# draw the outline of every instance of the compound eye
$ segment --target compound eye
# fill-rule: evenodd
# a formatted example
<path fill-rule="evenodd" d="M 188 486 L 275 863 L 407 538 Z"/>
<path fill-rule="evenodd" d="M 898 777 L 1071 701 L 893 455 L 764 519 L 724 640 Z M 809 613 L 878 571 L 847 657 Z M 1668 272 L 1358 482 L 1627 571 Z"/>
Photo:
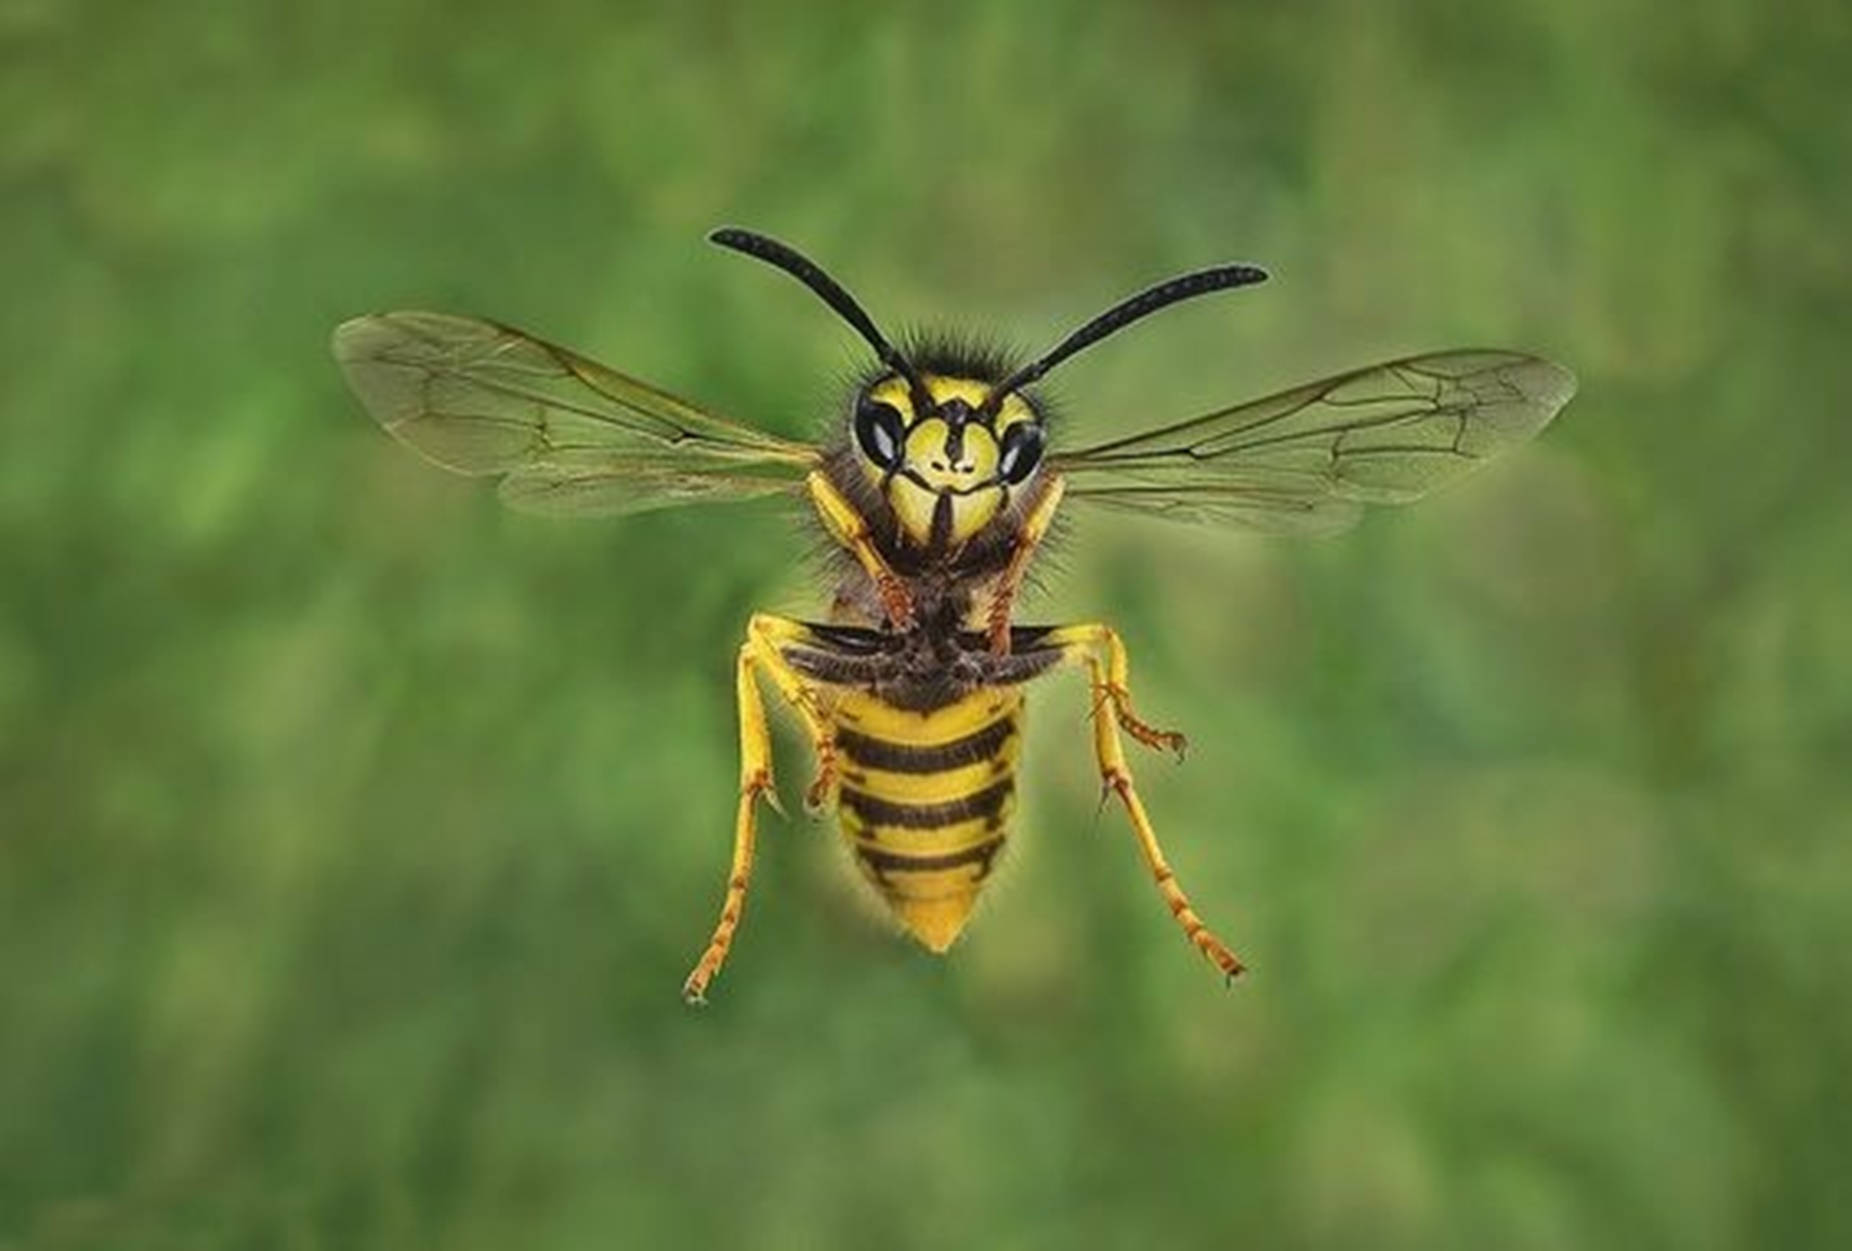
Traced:
<path fill-rule="evenodd" d="M 905 440 L 905 429 L 899 413 L 894 407 L 863 395 L 858 402 L 853 422 L 854 434 L 859 447 L 866 457 L 883 470 L 894 470 L 901 462 Z"/>
<path fill-rule="evenodd" d="M 1007 428 L 1002 436 L 998 464 L 998 475 L 1002 481 L 1010 485 L 1019 485 L 1028 479 L 1038 465 L 1043 453 L 1043 432 L 1039 423 L 1032 421 L 1022 421 Z"/>

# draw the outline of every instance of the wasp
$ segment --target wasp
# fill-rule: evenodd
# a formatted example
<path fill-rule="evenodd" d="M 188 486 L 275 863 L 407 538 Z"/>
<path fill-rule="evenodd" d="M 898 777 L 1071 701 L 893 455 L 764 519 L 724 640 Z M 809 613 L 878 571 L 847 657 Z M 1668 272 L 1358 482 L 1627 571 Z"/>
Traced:
<path fill-rule="evenodd" d="M 709 240 L 778 268 L 808 288 L 856 331 L 875 356 L 821 443 L 792 441 L 718 415 L 572 351 L 494 321 L 409 310 L 364 316 L 337 327 L 332 350 L 353 392 L 389 433 L 446 470 L 499 478 L 499 495 L 515 509 L 551 514 L 612 515 L 683 504 L 785 494 L 809 502 L 841 567 L 826 621 L 753 614 L 735 665 L 741 765 L 731 864 L 718 921 L 682 992 L 700 1004 L 737 936 L 754 864 L 758 804 L 779 807 L 761 682 L 795 712 L 815 753 L 815 775 L 805 797 L 812 812 L 832 807 L 854 863 L 908 933 L 931 952 L 943 954 L 960 934 L 1011 833 L 1027 683 L 1060 668 L 1084 670 L 1092 695 L 1092 747 L 1104 794 L 1121 806 L 1160 896 L 1188 940 L 1231 982 L 1244 963 L 1199 917 L 1159 844 L 1121 741 L 1182 754 L 1185 737 L 1147 724 L 1133 708 L 1126 645 L 1109 624 L 1018 625 L 1014 612 L 1028 572 L 1063 503 L 1273 532 L 1318 533 L 1343 529 L 1368 505 L 1407 503 L 1539 431 L 1574 394 L 1572 373 L 1540 357 L 1500 350 L 1450 350 L 1378 364 L 1107 442 L 1064 449 L 1036 384 L 1059 364 L 1124 327 L 1177 302 L 1264 281 L 1263 269 L 1235 263 L 1185 273 L 1118 302 L 1032 360 L 928 338 L 897 348 L 845 288 L 794 248 L 761 234 L 725 227 Z"/>

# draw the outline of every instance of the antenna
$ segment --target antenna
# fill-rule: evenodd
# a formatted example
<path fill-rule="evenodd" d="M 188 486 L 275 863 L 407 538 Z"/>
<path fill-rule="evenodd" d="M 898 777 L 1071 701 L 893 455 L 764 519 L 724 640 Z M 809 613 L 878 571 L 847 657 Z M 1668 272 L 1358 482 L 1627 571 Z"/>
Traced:
<path fill-rule="evenodd" d="M 1036 381 L 1061 362 L 1130 324 L 1169 305 L 1221 290 L 1263 282 L 1269 276 L 1264 270 L 1252 265 L 1232 264 L 1191 272 L 1155 285 L 1116 304 L 1077 329 L 1041 357 L 1018 369 L 991 391 L 982 408 L 993 415 L 1004 396 Z"/>
<path fill-rule="evenodd" d="M 762 234 L 738 228 L 727 227 L 714 230 L 708 236 L 709 241 L 760 260 L 783 270 L 805 285 L 863 337 L 885 365 L 908 382 L 917 416 L 932 410 L 933 402 L 917 370 L 885 337 L 859 303 L 818 265 L 789 246 Z"/>

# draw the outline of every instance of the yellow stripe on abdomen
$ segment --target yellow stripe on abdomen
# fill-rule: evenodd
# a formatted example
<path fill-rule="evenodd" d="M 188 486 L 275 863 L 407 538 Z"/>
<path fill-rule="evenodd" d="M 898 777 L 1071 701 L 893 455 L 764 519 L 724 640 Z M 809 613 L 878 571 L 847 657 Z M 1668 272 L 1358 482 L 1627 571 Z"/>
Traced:
<path fill-rule="evenodd" d="M 1015 768 L 1020 752 L 1022 694 L 1009 689 L 981 689 L 950 705 L 923 713 L 896 708 L 861 690 L 846 693 L 834 710 L 840 775 L 839 824 L 863 873 L 914 937 L 934 952 L 945 952 L 960 932 L 1006 840 L 1014 806 Z"/>

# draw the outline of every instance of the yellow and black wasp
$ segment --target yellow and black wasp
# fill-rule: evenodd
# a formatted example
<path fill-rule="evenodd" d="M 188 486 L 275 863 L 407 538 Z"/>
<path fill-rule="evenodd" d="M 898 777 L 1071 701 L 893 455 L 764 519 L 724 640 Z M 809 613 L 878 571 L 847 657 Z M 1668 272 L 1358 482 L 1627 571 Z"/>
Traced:
<path fill-rule="evenodd" d="M 1364 505 L 1405 503 L 1539 431 L 1573 394 L 1570 372 L 1536 356 L 1493 350 L 1446 351 L 1379 364 L 1131 436 L 1068 451 L 1049 444 L 1048 407 L 1033 385 L 1059 363 L 1131 323 L 1176 302 L 1265 280 L 1253 265 L 1224 265 L 1179 276 L 1123 300 L 1029 362 L 925 340 L 900 351 L 842 286 L 793 248 L 754 232 L 722 228 L 710 240 L 775 266 L 804 284 L 856 330 L 877 357 L 823 444 L 793 442 L 720 417 L 578 354 L 492 321 L 415 311 L 357 317 L 336 329 L 332 349 L 355 394 L 388 432 L 447 470 L 500 477 L 500 495 L 516 509 L 589 516 L 781 493 L 807 498 L 843 561 L 827 622 L 754 614 L 736 660 L 742 772 L 731 867 L 718 924 L 683 989 L 699 1003 L 735 940 L 753 866 L 757 801 L 777 802 L 760 680 L 768 681 L 802 721 L 817 757 L 810 806 L 833 805 L 857 866 L 912 936 L 939 954 L 958 936 L 1010 833 L 1026 682 L 1060 667 L 1084 668 L 1093 691 L 1093 748 L 1107 795 L 1118 797 L 1161 896 L 1190 941 L 1230 979 L 1243 963 L 1198 917 L 1161 850 L 1122 749 L 1121 730 L 1146 746 L 1181 752 L 1183 736 L 1151 727 L 1133 712 L 1125 646 L 1108 624 L 1015 625 L 1013 608 L 1032 561 L 1063 501 L 1270 531 L 1331 532 L 1353 522 Z"/>

